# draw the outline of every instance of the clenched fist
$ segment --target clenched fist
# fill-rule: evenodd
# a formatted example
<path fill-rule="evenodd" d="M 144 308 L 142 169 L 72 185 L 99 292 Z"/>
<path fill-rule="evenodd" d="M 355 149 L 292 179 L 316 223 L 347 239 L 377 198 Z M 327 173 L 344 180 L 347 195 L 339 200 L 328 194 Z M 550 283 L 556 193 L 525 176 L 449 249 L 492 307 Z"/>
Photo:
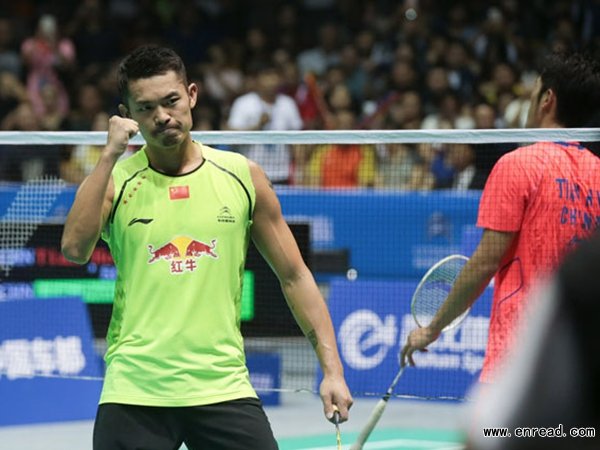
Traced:
<path fill-rule="evenodd" d="M 118 158 L 125 152 L 129 143 L 129 140 L 139 132 L 139 126 L 137 122 L 131 119 L 114 115 L 109 120 L 108 135 L 106 149 L 112 155 Z"/>

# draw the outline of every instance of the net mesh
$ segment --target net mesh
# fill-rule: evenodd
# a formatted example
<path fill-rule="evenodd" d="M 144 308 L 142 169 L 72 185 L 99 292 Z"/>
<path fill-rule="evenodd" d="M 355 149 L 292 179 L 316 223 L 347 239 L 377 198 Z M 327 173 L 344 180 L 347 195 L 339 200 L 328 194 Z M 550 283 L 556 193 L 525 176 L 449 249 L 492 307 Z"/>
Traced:
<path fill-rule="evenodd" d="M 49 212 L 57 197 L 65 187 L 64 181 L 53 176 L 45 176 L 41 178 L 33 178 L 20 185 L 0 221 L 0 268 L 6 277 L 10 274 L 10 261 L 15 257 L 14 251 L 25 247 L 39 225 L 50 220 Z"/>
<path fill-rule="evenodd" d="M 415 324 L 409 305 L 420 278 L 434 263 L 451 254 L 471 256 L 482 234 L 476 225 L 483 188 L 497 159 L 515 148 L 535 142 L 545 142 L 548 148 L 561 143 L 599 141 L 600 137 L 596 129 L 567 130 L 385 131 L 194 133 L 194 139 L 217 148 L 245 153 L 258 160 L 272 161 L 270 152 L 286 152 L 275 186 L 286 219 L 327 302 L 331 314 L 348 383 L 355 396 L 383 395 L 398 369 L 398 352 Z M 102 379 L 106 332 L 110 318 L 116 271 L 106 245 L 101 240 L 88 263 L 78 267 L 63 258 L 59 248 L 63 224 L 79 183 L 91 171 L 106 138 L 106 133 L 10 133 L 0 133 L 0 301 L 4 310 L 0 317 L 0 381 L 40 376 L 92 380 Z M 316 391 L 321 376 L 313 350 L 300 331 L 286 305 L 278 281 L 255 248 L 250 247 L 245 271 L 241 326 L 253 382 L 259 393 Z M 419 368 L 407 370 L 396 390 L 395 396 L 440 399 L 462 399 L 479 376 L 487 341 L 493 287 L 488 287 L 460 326 L 443 334 L 427 354 L 415 356 Z M 572 237 L 579 240 L 600 222 L 599 186 L 585 186 L 567 176 L 553 181 L 553 219 L 564 228 L 583 230 Z M 22 157 L 23 148 L 34 149 L 41 168 L 33 177 Z M 552 266 L 556 255 L 536 254 L 534 264 Z M 135 138 L 128 154 L 139 151 L 140 137 Z M 530 235 L 535 247 L 545 235 Z M 73 322 L 82 324 L 74 332 L 66 327 Z M 500 185 L 510 185 L 508 180 L 499 180 Z M 34 302 L 33 310 L 22 306 Z"/>

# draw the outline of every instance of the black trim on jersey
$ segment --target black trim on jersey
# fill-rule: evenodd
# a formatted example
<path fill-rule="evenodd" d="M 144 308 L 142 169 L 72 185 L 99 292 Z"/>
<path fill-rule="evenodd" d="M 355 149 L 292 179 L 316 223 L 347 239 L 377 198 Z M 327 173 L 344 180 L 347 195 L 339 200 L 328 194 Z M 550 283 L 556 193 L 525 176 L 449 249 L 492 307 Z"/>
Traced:
<path fill-rule="evenodd" d="M 128 224 L 128 226 L 131 226 L 137 223 L 140 223 L 146 225 L 151 223 L 154 219 L 152 218 L 133 218 Z"/>
<path fill-rule="evenodd" d="M 249 215 L 248 219 L 252 221 L 253 207 L 251 197 L 248 190 L 244 184 L 238 176 L 232 172 L 211 160 L 204 159 L 214 165 L 217 168 L 230 175 L 240 184 L 244 191 L 247 197 L 249 204 Z"/>
<path fill-rule="evenodd" d="M 174 178 L 186 176 L 191 174 L 195 172 L 201 168 L 206 160 L 205 157 L 202 162 L 195 168 L 188 172 L 181 174 L 174 174 L 176 175 L 166 173 L 159 170 L 151 165 L 149 161 L 148 166 L 148 167 L 152 170 L 160 174 L 161 175 Z"/>
<path fill-rule="evenodd" d="M 148 166 L 141 169 L 136 172 L 129 178 L 124 182 L 119 193 L 117 200 L 113 206 L 113 208 L 109 217 L 110 219 L 109 218 L 111 225 L 114 221 L 114 218 L 119 204 L 122 198 L 127 184 L 131 181 L 139 174 L 144 171 L 148 169 Z"/>

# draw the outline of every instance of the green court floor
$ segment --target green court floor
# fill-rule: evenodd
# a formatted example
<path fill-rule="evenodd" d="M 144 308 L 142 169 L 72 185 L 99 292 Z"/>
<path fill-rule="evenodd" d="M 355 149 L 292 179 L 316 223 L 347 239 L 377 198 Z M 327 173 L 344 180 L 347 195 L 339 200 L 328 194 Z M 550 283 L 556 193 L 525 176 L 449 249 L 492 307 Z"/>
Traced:
<path fill-rule="evenodd" d="M 410 450 L 460 450 L 464 448 L 464 437 L 460 432 L 448 430 L 411 430 L 383 429 L 374 431 L 363 450 L 387 449 Z M 282 439 L 278 441 L 280 450 L 336 450 L 336 438 L 333 429 L 331 434 L 324 435 Z M 342 449 L 348 450 L 359 433 L 344 433 L 342 427 Z"/>

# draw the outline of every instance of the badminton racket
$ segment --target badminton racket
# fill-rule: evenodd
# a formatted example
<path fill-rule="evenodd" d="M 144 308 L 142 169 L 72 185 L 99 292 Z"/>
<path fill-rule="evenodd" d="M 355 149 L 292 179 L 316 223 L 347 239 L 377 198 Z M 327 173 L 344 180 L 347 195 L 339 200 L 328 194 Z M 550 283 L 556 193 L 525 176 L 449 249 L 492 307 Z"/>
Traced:
<path fill-rule="evenodd" d="M 468 260 L 464 255 L 452 255 L 442 259 L 432 266 L 422 278 L 413 295 L 411 302 L 411 313 L 418 326 L 423 327 L 428 325 L 448 296 L 457 277 Z M 352 446 L 350 450 L 361 450 L 379 421 L 396 386 L 405 370 L 406 366 L 402 364 L 400 352 L 399 354 L 400 368 L 386 392 L 374 408 L 367 422 L 361 431 L 356 441 Z M 468 314 L 469 308 L 442 330 L 442 332 L 457 327 Z"/>
<path fill-rule="evenodd" d="M 339 410 L 335 409 L 333 418 L 335 426 L 336 432 L 336 442 L 337 450 L 342 450 L 342 446 L 341 435 L 339 424 L 340 418 Z"/>

